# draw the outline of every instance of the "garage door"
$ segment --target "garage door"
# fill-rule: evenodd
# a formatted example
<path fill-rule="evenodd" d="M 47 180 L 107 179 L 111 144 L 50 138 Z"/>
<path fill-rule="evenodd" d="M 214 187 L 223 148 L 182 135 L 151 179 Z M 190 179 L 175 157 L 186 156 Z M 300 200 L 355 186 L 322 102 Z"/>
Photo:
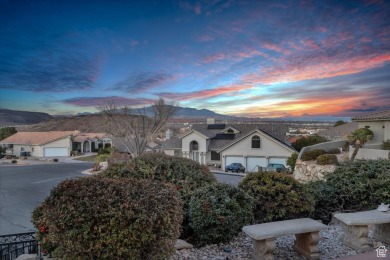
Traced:
<path fill-rule="evenodd" d="M 252 172 L 256 172 L 258 170 L 257 167 L 258 166 L 262 167 L 266 167 L 266 158 L 262 157 L 248 157 L 247 160 L 247 171 Z"/>
<path fill-rule="evenodd" d="M 287 158 L 272 158 L 272 156 L 269 160 L 269 163 L 273 163 L 284 164 L 282 165 L 287 166 L 286 162 L 287 160 Z"/>
<path fill-rule="evenodd" d="M 66 148 L 44 148 L 44 157 L 59 156 L 68 156 L 68 149 Z"/>
<path fill-rule="evenodd" d="M 241 163 L 245 168 L 244 159 L 243 157 L 235 156 L 226 156 L 226 162 L 225 166 L 229 165 L 233 163 Z"/>

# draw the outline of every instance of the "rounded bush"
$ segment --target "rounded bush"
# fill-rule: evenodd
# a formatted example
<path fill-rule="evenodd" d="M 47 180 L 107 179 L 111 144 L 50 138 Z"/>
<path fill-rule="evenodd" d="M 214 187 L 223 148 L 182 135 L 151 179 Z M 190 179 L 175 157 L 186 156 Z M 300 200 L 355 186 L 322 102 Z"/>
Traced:
<path fill-rule="evenodd" d="M 199 189 L 193 194 L 189 205 L 190 225 L 193 229 L 196 242 L 200 245 L 220 243 L 229 241 L 239 233 L 243 226 L 250 224 L 253 218 L 253 199 L 242 190 L 229 184 L 216 183 Z"/>
<path fill-rule="evenodd" d="M 325 150 L 319 149 L 316 149 L 308 151 L 303 154 L 301 159 L 304 161 L 307 161 L 316 160 L 318 156 L 322 155 L 326 153 Z"/>
<path fill-rule="evenodd" d="M 315 210 L 312 215 L 316 219 L 320 219 L 325 223 L 329 223 L 332 217 L 332 213 L 337 212 L 352 212 L 369 210 L 374 209 L 382 202 L 386 204 L 390 204 L 390 160 L 360 160 L 346 162 L 338 166 L 334 173 L 326 175 L 324 181 L 309 182 L 306 186 L 307 190 L 315 198 Z"/>
<path fill-rule="evenodd" d="M 174 245 L 178 236 L 182 219 L 181 201 L 176 190 L 172 185 L 148 180 L 140 180 L 131 178 L 118 180 L 105 178 L 87 177 L 78 179 L 65 180 L 52 190 L 50 195 L 41 206 L 34 210 L 32 217 L 33 224 L 43 236 L 38 234 L 38 238 L 43 237 L 43 243 L 47 243 L 55 249 L 54 254 L 62 259 L 167 259 L 174 251 Z"/>
<path fill-rule="evenodd" d="M 245 190 L 249 195 L 253 197 L 255 202 L 254 213 L 255 221 L 259 223 L 290 219 L 308 216 L 313 210 L 313 201 L 306 192 L 303 185 L 296 181 L 292 176 L 281 173 L 271 172 L 260 172 L 247 175 L 239 184 L 239 188 Z"/>
<path fill-rule="evenodd" d="M 17 163 L 17 160 L 12 160 L 11 163 Z"/>
<path fill-rule="evenodd" d="M 100 176 L 115 178 L 132 177 L 136 178 L 157 180 L 171 183 L 175 186 L 179 193 L 183 202 L 184 217 L 182 226 L 183 228 L 183 236 L 190 232 L 189 227 L 188 206 L 192 195 L 196 189 L 203 187 L 216 181 L 214 176 L 207 167 L 187 158 L 169 156 L 162 153 L 146 153 L 135 158 L 126 164 L 120 164 L 110 165 L 108 169 L 100 174 Z"/>
<path fill-rule="evenodd" d="M 317 157 L 317 164 L 320 165 L 336 165 L 338 164 L 338 160 L 336 155 L 332 154 L 324 154 Z"/>

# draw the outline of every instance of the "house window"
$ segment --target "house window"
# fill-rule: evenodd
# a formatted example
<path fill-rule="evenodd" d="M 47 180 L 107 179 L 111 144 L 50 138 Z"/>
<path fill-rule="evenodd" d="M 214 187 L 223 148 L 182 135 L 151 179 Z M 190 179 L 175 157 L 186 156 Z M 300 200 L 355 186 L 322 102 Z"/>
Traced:
<path fill-rule="evenodd" d="M 231 129 L 229 129 L 225 132 L 229 134 L 234 134 L 234 131 Z"/>
<path fill-rule="evenodd" d="M 365 126 L 366 129 L 369 129 L 371 127 L 369 126 Z"/>
<path fill-rule="evenodd" d="M 252 137 L 251 147 L 254 148 L 258 148 L 256 149 L 260 148 L 260 137 L 256 135 Z"/>
<path fill-rule="evenodd" d="M 21 151 L 25 151 L 24 147 L 21 147 Z"/>
<path fill-rule="evenodd" d="M 211 151 L 211 160 L 220 161 L 220 154 L 214 151 Z"/>
<path fill-rule="evenodd" d="M 198 150 L 198 142 L 194 141 L 193 140 L 190 144 L 190 149 L 191 151 Z"/>

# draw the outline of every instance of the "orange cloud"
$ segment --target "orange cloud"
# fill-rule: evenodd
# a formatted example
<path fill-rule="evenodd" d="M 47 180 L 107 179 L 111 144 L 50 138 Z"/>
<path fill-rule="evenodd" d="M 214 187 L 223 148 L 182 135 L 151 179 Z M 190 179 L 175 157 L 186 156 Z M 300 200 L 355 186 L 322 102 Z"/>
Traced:
<path fill-rule="evenodd" d="M 328 78 L 343 75 L 353 74 L 381 66 L 390 61 L 390 53 L 386 53 L 367 57 L 356 57 L 343 61 L 327 61 L 327 57 L 318 57 L 311 61 L 307 62 L 293 62 L 283 67 L 273 67 L 264 69 L 257 74 L 249 74 L 243 77 L 243 81 L 258 84 L 269 84 L 281 82 L 293 82 L 314 79 Z"/>

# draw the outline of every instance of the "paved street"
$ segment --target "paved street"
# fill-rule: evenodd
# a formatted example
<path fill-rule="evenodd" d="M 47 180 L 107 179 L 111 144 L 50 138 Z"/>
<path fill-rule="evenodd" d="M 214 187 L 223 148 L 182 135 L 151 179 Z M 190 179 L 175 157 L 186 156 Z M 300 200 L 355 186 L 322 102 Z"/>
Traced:
<path fill-rule="evenodd" d="M 92 163 L 73 163 L 71 164 L 52 164 L 40 165 L 18 166 L 0 166 L 0 235 L 33 231 L 34 227 L 30 221 L 33 209 L 49 195 L 51 189 L 64 179 L 76 177 L 85 176 L 80 172 L 91 167 Z M 219 174 L 215 174 L 218 181 L 235 185 L 242 180 L 242 176 Z"/>
<path fill-rule="evenodd" d="M 33 226 L 30 220 L 33 209 L 48 196 L 52 188 L 64 179 L 82 176 L 81 171 L 91 168 L 92 163 L 79 163 L 75 164 L 61 164 L 41 165 L 19 166 L 0 166 L 0 234 L 7 234 L 33 231 Z"/>

